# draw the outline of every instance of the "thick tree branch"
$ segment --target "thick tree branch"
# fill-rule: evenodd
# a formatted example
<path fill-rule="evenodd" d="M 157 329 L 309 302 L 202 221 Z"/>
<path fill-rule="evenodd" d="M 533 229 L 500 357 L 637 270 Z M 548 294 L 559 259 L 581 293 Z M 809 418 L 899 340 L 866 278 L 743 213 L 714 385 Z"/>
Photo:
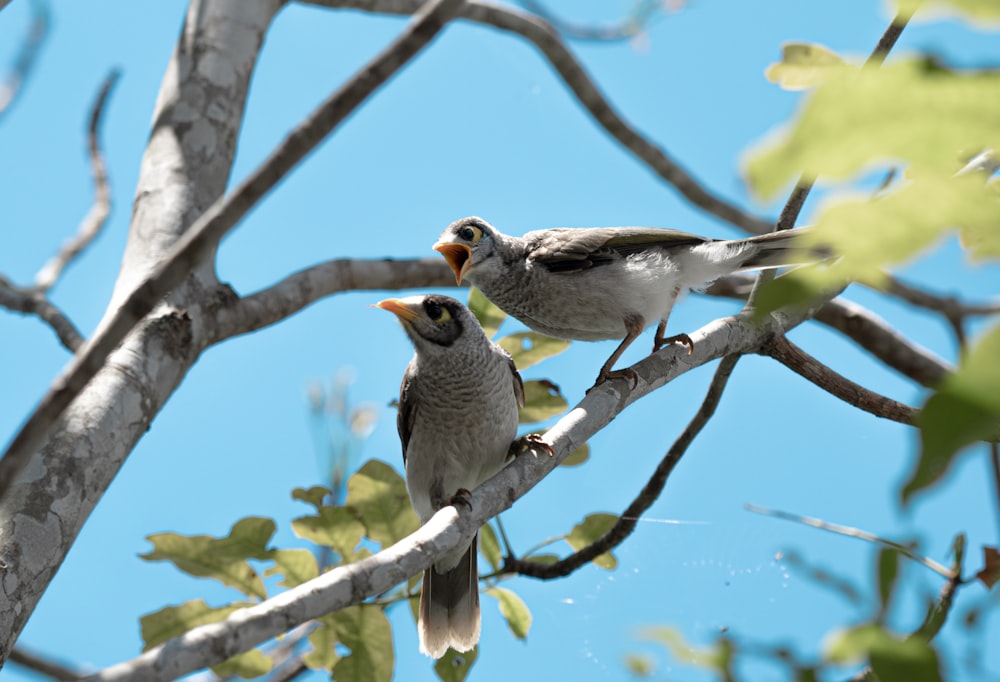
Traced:
<path fill-rule="evenodd" d="M 771 230 L 772 222 L 752 215 L 707 189 L 663 149 L 642 135 L 615 110 L 555 30 L 541 18 L 509 7 L 481 0 L 468 0 L 460 18 L 517 34 L 533 43 L 551 64 L 582 105 L 605 131 L 695 206 L 748 232 L 760 234 Z M 333 8 L 347 8 L 386 14 L 412 14 L 420 5 L 420 0 L 298 0 L 303 3 Z"/>
<path fill-rule="evenodd" d="M 423 6 L 400 36 L 314 111 L 232 194 L 215 202 L 179 239 L 85 346 L 54 384 L 12 441 L 0 462 L 0 500 L 4 496 L 15 478 L 42 444 L 47 431 L 103 365 L 109 354 L 142 319 L 210 253 L 221 238 L 294 167 L 367 98 L 431 41 L 463 4 L 462 0 L 435 0 Z"/>
<path fill-rule="evenodd" d="M 33 11 L 32 21 L 25 39 L 17 56 L 13 67 L 0 87 L 0 119 L 7 112 L 21 90 L 22 86 L 30 75 L 36 62 L 41 47 L 47 36 L 50 22 L 48 4 L 43 0 L 36 0 L 31 3 Z M 0 0 L 0 11 L 8 4 L 9 0 Z"/>
<path fill-rule="evenodd" d="M 913 425 L 918 410 L 872 391 L 846 378 L 820 362 L 783 337 L 776 337 L 760 349 L 760 354 L 770 356 L 806 379 L 845 402 L 871 414 L 907 425 Z"/>
<path fill-rule="evenodd" d="M 696 437 L 714 414 L 729 378 L 740 356 L 731 355 L 723 358 L 717 369 L 701 407 L 665 455 L 640 493 L 605 534 L 594 542 L 578 551 L 556 562 L 548 564 L 506 556 L 504 562 L 503 571 L 547 580 L 563 577 L 602 554 L 621 544 L 632 532 L 645 511 L 659 498 L 671 473 Z"/>
<path fill-rule="evenodd" d="M 111 205 L 111 192 L 100 142 L 100 128 L 107 99 L 120 74 L 117 70 L 113 70 L 105 79 L 99 90 L 89 116 L 88 135 L 88 148 L 95 187 L 94 203 L 79 227 L 77 234 L 63 245 L 59 252 L 40 269 L 35 278 L 35 286 L 39 291 L 46 292 L 55 284 L 63 271 L 96 237 L 104 226 L 110 213 Z"/>
<path fill-rule="evenodd" d="M 61 344 L 72 352 L 76 352 L 84 343 L 84 339 L 75 326 L 66 315 L 51 303 L 45 294 L 33 288 L 27 289 L 17 287 L 0 275 L 0 305 L 13 311 L 36 316 L 51 327 L 56 334 Z"/>

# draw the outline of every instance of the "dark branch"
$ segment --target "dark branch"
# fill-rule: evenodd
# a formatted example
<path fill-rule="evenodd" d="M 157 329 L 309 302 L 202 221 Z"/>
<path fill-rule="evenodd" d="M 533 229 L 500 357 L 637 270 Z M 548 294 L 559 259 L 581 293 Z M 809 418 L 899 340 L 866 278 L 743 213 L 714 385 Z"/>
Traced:
<path fill-rule="evenodd" d="M 81 223 L 76 235 L 64 244 L 58 253 L 40 269 L 35 278 L 35 287 L 42 292 L 48 291 L 57 281 L 63 271 L 97 236 L 105 224 L 110 213 L 111 205 L 111 194 L 100 142 L 100 128 L 108 97 L 120 74 L 115 69 L 106 76 L 96 97 L 89 116 L 88 135 L 88 148 L 95 185 L 95 195 L 93 205 Z"/>
<path fill-rule="evenodd" d="M 168 292 L 178 285 L 232 227 L 365 100 L 431 41 L 463 4 L 461 0 L 433 0 L 424 6 L 399 37 L 316 109 L 232 194 L 215 202 L 186 232 L 60 376 L 9 445 L 0 463 L 0 499 L 4 496 L 17 475 L 40 446 L 51 425 L 60 418 L 66 408 L 100 369 L 109 354 L 147 313 L 154 308 Z"/>
<path fill-rule="evenodd" d="M 551 564 L 547 564 L 506 556 L 503 571 L 543 579 L 551 579 L 563 577 L 602 554 L 621 544 L 633 531 L 642 515 L 659 497 L 671 472 L 683 456 L 694 439 L 714 414 L 729 378 L 740 356 L 730 355 L 722 358 L 704 400 L 697 413 L 663 458 L 640 493 L 605 534 L 593 543 L 565 558 Z"/>
<path fill-rule="evenodd" d="M 86 673 L 56 662 L 49 658 L 28 650 L 23 647 L 19 646 L 12 649 L 9 657 L 9 661 L 54 680 L 71 682 L 84 679 Z"/>
<path fill-rule="evenodd" d="M 876 416 L 912 426 L 918 410 L 874 392 L 846 378 L 823 364 L 783 337 L 777 337 L 759 350 L 762 355 L 770 356 L 821 388 L 851 405 Z"/>
<path fill-rule="evenodd" d="M 49 24 L 49 10 L 47 2 L 43 0 L 36 0 L 31 3 L 33 10 L 32 22 L 11 70 L 7 75 L 4 82 L 0 87 L 0 119 L 8 111 L 32 71 L 41 47 L 48 34 Z M 0 0 L 0 10 L 6 5 L 8 1 Z"/>
<path fill-rule="evenodd" d="M 949 320 L 959 320 L 966 317 L 990 315 L 1000 313 L 1000 300 L 987 303 L 967 303 L 953 296 L 945 296 L 934 294 L 905 283 L 892 275 L 888 275 L 885 292 L 895 296 L 912 305 L 939 313 Z"/>
<path fill-rule="evenodd" d="M 56 334 L 61 344 L 72 352 L 76 352 L 84 343 L 84 339 L 75 326 L 66 315 L 53 305 L 43 293 L 36 290 L 17 287 L 0 275 L 0 306 L 13 311 L 36 316 L 51 327 Z"/>

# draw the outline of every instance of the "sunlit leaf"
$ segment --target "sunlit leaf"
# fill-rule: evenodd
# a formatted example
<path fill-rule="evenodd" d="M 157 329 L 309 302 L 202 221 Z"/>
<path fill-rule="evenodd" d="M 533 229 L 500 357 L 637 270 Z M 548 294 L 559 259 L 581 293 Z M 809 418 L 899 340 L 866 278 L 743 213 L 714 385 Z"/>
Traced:
<path fill-rule="evenodd" d="M 340 659 L 335 649 L 338 642 L 334 630 L 321 621 L 320 624 L 309 633 L 307 639 L 312 649 L 302 657 L 303 663 L 312 670 L 332 670 L 334 666 Z"/>
<path fill-rule="evenodd" d="M 1000 19 L 1000 4 L 994 0 L 893 0 L 897 8 L 904 16 L 912 15 L 916 10 L 921 9 L 916 18 L 925 20 L 938 18 L 942 16 L 955 16 L 963 18 L 973 23 L 991 23 L 995 25 Z"/>
<path fill-rule="evenodd" d="M 641 678 L 650 677 L 656 669 L 652 658 L 646 655 L 630 653 L 625 655 L 624 660 L 625 665 L 629 672 L 634 675 Z"/>
<path fill-rule="evenodd" d="M 488 337 L 492 338 L 506 317 L 506 313 L 492 303 L 475 287 L 471 287 L 469 296 L 468 307 L 482 326 Z"/>
<path fill-rule="evenodd" d="M 585 443 L 581 446 L 569 454 L 560 464 L 562 466 L 572 467 L 584 464 L 589 458 L 589 445 Z"/>
<path fill-rule="evenodd" d="M 490 565 L 493 571 L 499 570 L 503 560 L 501 549 L 496 535 L 490 525 L 487 524 L 482 526 L 479 532 L 479 549 Z"/>
<path fill-rule="evenodd" d="M 591 544 L 604 535 L 618 520 L 617 516 L 605 513 L 590 514 L 580 523 L 575 526 L 566 538 L 566 540 L 574 550 L 578 551 Z M 616 568 L 618 560 L 609 552 L 604 552 L 591 561 L 598 566 L 610 570 Z"/>
<path fill-rule="evenodd" d="M 953 463 L 956 453 L 964 447 L 981 439 L 993 436 L 1000 430 L 1000 361 L 1000 324 L 986 332 L 964 357 L 957 370 L 946 378 L 936 393 L 930 397 L 917 419 L 921 434 L 921 451 L 916 468 L 902 491 L 903 502 L 907 501 L 913 493 L 931 485 L 942 478 Z"/>
<path fill-rule="evenodd" d="M 329 546 L 345 561 L 351 560 L 365 532 L 364 526 L 347 507 L 324 506 L 319 509 L 317 515 L 302 517 L 293 520 L 291 524 L 292 530 L 297 536 L 317 544 Z"/>
<path fill-rule="evenodd" d="M 442 658 L 435 662 L 434 669 L 442 682 L 463 682 L 467 677 L 471 668 L 477 659 L 479 650 L 478 645 L 470 651 L 462 653 L 449 649 Z"/>
<path fill-rule="evenodd" d="M 245 679 L 253 679 L 261 676 L 271 671 L 274 661 L 256 648 L 230 658 L 222 663 L 210 667 L 213 673 L 223 679 L 235 676 Z"/>
<path fill-rule="evenodd" d="M 411 507 L 404 480 L 392 467 L 378 460 L 370 460 L 348 480 L 347 506 L 356 511 L 368 532 L 368 537 L 380 543 L 384 549 L 419 528 L 419 520 Z"/>
<path fill-rule="evenodd" d="M 789 130 L 753 151 L 746 165 L 747 180 L 760 196 L 770 198 L 804 172 L 809 177 L 820 175 L 830 180 L 844 179 L 876 164 L 900 163 L 947 178 L 960 168 L 959 156 L 964 152 L 1000 147 L 1000 128 L 994 124 L 1000 117 L 1000 97 L 994 96 L 1000 86 L 1000 72 L 957 73 L 934 67 L 923 61 L 911 60 L 836 74 L 807 96 L 805 106 Z"/>
<path fill-rule="evenodd" d="M 236 602 L 220 607 L 209 607 L 204 600 L 199 599 L 186 602 L 177 606 L 169 606 L 141 617 L 140 624 L 144 651 L 177 637 L 200 625 L 219 622 L 226 619 L 231 613 L 256 604 L 248 601 Z"/>
<path fill-rule="evenodd" d="M 557 554 L 544 553 L 546 554 L 534 554 L 524 557 L 524 560 L 546 565 L 554 564 L 561 559 Z"/>
<path fill-rule="evenodd" d="M 524 382 L 525 400 L 525 406 L 520 409 L 519 420 L 521 424 L 540 422 L 560 414 L 568 408 L 568 404 L 557 386 L 551 382 L 534 380 Z"/>
<path fill-rule="evenodd" d="M 507 351 L 512 357 L 518 370 L 522 371 L 548 358 L 563 352 L 570 345 L 569 341 L 546 336 L 532 331 L 511 334 L 500 339 L 497 343 Z"/>
<path fill-rule="evenodd" d="M 330 490 L 323 486 L 313 486 L 307 489 L 297 487 L 292 490 L 292 499 L 303 501 L 314 506 L 317 510 L 323 505 L 323 501 L 325 497 L 331 494 Z"/>
<path fill-rule="evenodd" d="M 264 572 L 266 576 L 283 575 L 284 577 L 278 584 L 289 589 L 318 576 L 319 572 L 317 562 L 313 553 L 306 549 L 273 550 L 271 557 L 276 564 Z"/>
<path fill-rule="evenodd" d="M 983 568 L 976 574 L 976 578 L 980 580 L 988 590 L 1000 581 L 1000 551 L 995 547 L 983 546 L 984 561 Z"/>
<path fill-rule="evenodd" d="M 845 62 L 838 54 L 826 47 L 815 43 L 790 42 L 782 45 L 782 56 L 781 61 L 770 65 L 765 72 L 767 79 L 787 90 L 799 90 L 820 84 L 846 66 Z"/>
<path fill-rule="evenodd" d="M 350 649 L 350 654 L 340 659 L 333 668 L 332 678 L 340 682 L 389 682 L 392 677 L 394 661 L 391 626 L 382 608 L 371 603 L 352 606 L 324 617 L 323 622 L 330 627 L 338 642 Z"/>
<path fill-rule="evenodd" d="M 827 643 L 825 654 L 828 661 L 837 664 L 851 664 L 867 660 L 880 681 L 885 682 L 939 682 L 941 677 L 936 653 L 926 640 L 919 637 L 901 638 L 875 624 L 865 624 L 836 633 Z"/>
<path fill-rule="evenodd" d="M 497 599 L 499 603 L 500 611 L 507 623 L 509 628 L 516 638 L 524 640 L 527 636 L 532 622 L 531 613 L 527 606 L 517 594 L 505 588 L 493 587 L 484 592 Z"/>
<path fill-rule="evenodd" d="M 646 641 L 656 642 L 666 647 L 675 659 L 681 662 L 701 667 L 722 670 L 727 664 L 727 653 L 719 643 L 707 648 L 698 648 L 688 643 L 680 631 L 672 627 L 664 626 L 654 626 L 640 629 L 639 638 Z"/>
<path fill-rule="evenodd" d="M 267 544 L 276 529 L 273 520 L 259 517 L 248 517 L 235 523 L 227 537 L 215 538 L 206 535 L 186 536 L 174 533 L 163 533 L 146 536 L 154 547 L 153 551 L 139 556 L 146 561 L 170 561 L 180 570 L 194 576 L 213 578 L 250 596 L 266 598 L 266 591 L 259 576 L 246 559 L 268 559 L 270 554 Z"/>

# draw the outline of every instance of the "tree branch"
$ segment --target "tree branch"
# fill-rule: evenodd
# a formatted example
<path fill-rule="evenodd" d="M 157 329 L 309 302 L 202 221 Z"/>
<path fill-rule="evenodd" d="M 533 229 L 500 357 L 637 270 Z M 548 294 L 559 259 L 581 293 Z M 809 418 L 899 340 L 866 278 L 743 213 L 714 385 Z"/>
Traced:
<path fill-rule="evenodd" d="M 551 26 L 539 17 L 508 7 L 481 0 L 468 0 L 460 16 L 466 20 L 490 26 L 519 35 L 534 44 L 557 72 L 581 104 L 601 127 L 663 180 L 672 186 L 693 205 L 748 232 L 758 234 L 770 231 L 773 225 L 770 221 L 751 215 L 736 205 L 716 195 L 706 188 L 663 149 L 645 137 L 621 116 L 611 105 L 583 67 Z M 386 14 L 412 14 L 420 5 L 419 0 L 298 0 L 303 3 L 333 8 L 347 8 Z"/>
<path fill-rule="evenodd" d="M 783 337 L 776 337 L 760 349 L 759 353 L 773 358 L 806 379 L 847 403 L 873 415 L 908 425 L 913 425 L 918 410 L 874 392 L 848 379 L 823 364 Z"/>
<path fill-rule="evenodd" d="M 84 343 L 84 339 L 75 326 L 66 315 L 51 303 L 45 294 L 33 288 L 29 289 L 19 288 L 0 275 L 0 305 L 10 310 L 26 314 L 35 315 L 52 328 L 62 345 L 72 352 L 76 352 Z"/>
<path fill-rule="evenodd" d="M 623 19 L 613 24 L 599 25 L 582 25 L 562 20 L 540 2 L 533 0 L 519 0 L 519 4 L 551 25 L 553 29 L 561 35 L 575 40 L 607 42 L 632 38 L 639 34 L 654 14 L 662 9 L 662 2 L 655 0 L 639 0 L 635 8 Z"/>
<path fill-rule="evenodd" d="M 31 3 L 33 11 L 32 21 L 27 34 L 11 70 L 7 75 L 4 82 L 0 87 L 0 119 L 9 110 L 27 79 L 30 75 L 36 62 L 38 54 L 43 43 L 47 36 L 50 23 L 48 3 L 43 0 L 36 0 Z M 8 4 L 9 0 L 0 0 L 0 11 Z"/>
<path fill-rule="evenodd" d="M 434 0 L 422 7 L 402 34 L 316 109 L 232 194 L 213 203 L 178 240 L 84 347 L 54 384 L 10 444 L 0 462 L 0 500 L 42 442 L 49 428 L 100 369 L 108 356 L 142 318 L 156 306 L 168 292 L 178 285 L 232 227 L 292 169 L 367 98 L 431 41 L 463 4 L 463 0 Z"/>
<path fill-rule="evenodd" d="M 112 70 L 106 77 L 101 86 L 90 112 L 88 130 L 88 147 L 95 186 L 94 203 L 79 227 L 77 234 L 63 245 L 59 252 L 40 269 L 35 278 L 35 287 L 42 292 L 46 292 L 56 283 L 62 272 L 96 237 L 104 226 L 110 213 L 111 205 L 111 197 L 106 168 L 100 145 L 100 128 L 107 99 L 120 74 L 118 70 Z"/>
<path fill-rule="evenodd" d="M 82 671 L 56 662 L 50 658 L 20 647 L 16 647 L 11 652 L 9 661 L 37 673 L 58 681 L 74 682 L 83 679 L 85 675 Z"/>
<path fill-rule="evenodd" d="M 546 580 L 564 577 L 595 558 L 621 544 L 632 532 L 643 514 L 660 496 L 670 475 L 693 441 L 714 414 L 729 378 L 740 356 L 731 355 L 723 358 L 717 369 L 701 407 L 665 455 L 640 493 L 605 534 L 594 542 L 569 556 L 550 564 L 544 564 L 530 560 L 522 560 L 509 555 L 504 560 L 503 571 Z"/>

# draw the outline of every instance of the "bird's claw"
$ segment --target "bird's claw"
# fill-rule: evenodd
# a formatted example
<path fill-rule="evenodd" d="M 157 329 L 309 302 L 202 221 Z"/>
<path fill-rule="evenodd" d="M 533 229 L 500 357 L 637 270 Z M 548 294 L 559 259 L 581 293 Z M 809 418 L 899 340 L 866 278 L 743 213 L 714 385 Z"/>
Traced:
<path fill-rule="evenodd" d="M 547 452 L 550 457 L 554 455 L 554 451 L 550 444 L 544 441 L 541 434 L 533 433 L 529 433 L 513 441 L 508 452 L 509 457 L 512 458 L 535 449 L 541 449 Z"/>
<path fill-rule="evenodd" d="M 653 352 L 656 352 L 669 345 L 676 344 L 680 344 L 686 346 L 688 350 L 687 354 L 692 355 L 694 344 L 690 337 L 686 333 L 682 333 L 669 337 L 657 337 L 654 341 Z"/>
<path fill-rule="evenodd" d="M 619 378 L 628 380 L 630 384 L 630 390 L 635 388 L 638 384 L 638 375 L 633 369 L 629 368 L 618 370 L 602 370 L 593 386 L 585 392 L 587 393 L 609 380 Z"/>
<path fill-rule="evenodd" d="M 472 510 L 471 493 L 468 489 L 463 488 L 459 488 L 451 498 L 450 501 L 450 505 L 455 507 L 462 506 Z"/>

